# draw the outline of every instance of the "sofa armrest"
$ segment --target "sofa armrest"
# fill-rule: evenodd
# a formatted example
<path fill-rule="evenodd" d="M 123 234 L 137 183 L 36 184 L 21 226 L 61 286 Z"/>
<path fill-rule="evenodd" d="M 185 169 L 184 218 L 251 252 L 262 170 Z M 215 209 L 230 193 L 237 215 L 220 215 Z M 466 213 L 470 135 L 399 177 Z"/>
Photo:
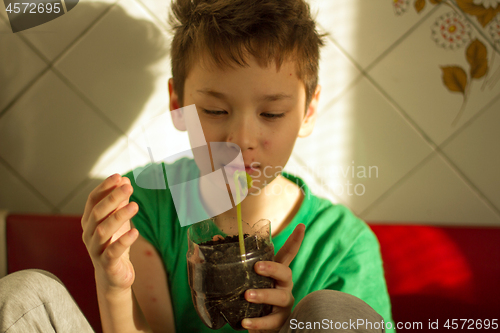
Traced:
<path fill-rule="evenodd" d="M 8 214 L 8 210 L 0 210 L 0 278 L 4 277 L 7 273 L 7 252 L 6 248 L 7 244 L 6 233 L 6 219 Z"/>

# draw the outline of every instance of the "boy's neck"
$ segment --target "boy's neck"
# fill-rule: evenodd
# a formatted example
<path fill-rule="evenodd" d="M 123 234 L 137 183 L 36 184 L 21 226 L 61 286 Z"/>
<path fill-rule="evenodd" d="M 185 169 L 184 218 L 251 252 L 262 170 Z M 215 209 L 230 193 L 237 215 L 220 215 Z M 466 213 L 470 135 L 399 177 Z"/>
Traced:
<path fill-rule="evenodd" d="M 264 188 L 257 194 L 249 194 L 241 204 L 242 219 L 247 222 L 256 222 L 261 219 L 267 219 L 271 221 L 271 233 L 273 237 L 280 233 L 292 220 L 297 213 L 302 203 L 304 196 L 300 188 L 296 184 L 280 175 Z M 235 207 L 219 215 L 221 217 L 236 217 L 236 207 Z M 200 188 L 202 203 L 203 201 L 203 188 Z"/>

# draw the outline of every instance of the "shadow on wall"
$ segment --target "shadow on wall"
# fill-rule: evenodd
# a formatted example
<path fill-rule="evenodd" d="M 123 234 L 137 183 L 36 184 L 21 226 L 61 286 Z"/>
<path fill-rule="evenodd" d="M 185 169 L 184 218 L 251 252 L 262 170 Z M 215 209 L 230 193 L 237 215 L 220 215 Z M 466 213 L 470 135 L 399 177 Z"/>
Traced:
<path fill-rule="evenodd" d="M 169 51 L 164 33 L 148 20 L 134 18 L 118 5 L 80 2 L 71 12 L 51 22 L 28 30 L 20 34 L 2 33 L 0 40 L 0 87 L 0 167 L 15 175 L 10 182 L 16 186 L 27 187 L 53 212 L 58 212 L 82 190 L 90 192 L 87 188 L 93 182 L 88 176 L 101 155 L 125 135 L 141 113 L 155 89 L 157 78 L 154 65 L 168 56 Z M 0 208 L 6 208 L 11 211 L 38 212 L 36 208 L 26 207 L 26 197 L 0 190 Z M 104 16 L 67 50 L 56 50 L 59 55 L 49 56 L 55 51 L 47 47 L 54 45 L 54 49 L 72 33 L 71 41 L 81 34 L 73 31 L 84 30 L 82 22 L 87 26 L 100 16 Z M 36 47 L 35 51 L 52 59 L 39 59 L 18 37 L 27 40 Z M 34 72 L 35 63 L 40 63 L 40 69 Z M 21 190 L 12 193 L 27 193 Z"/>

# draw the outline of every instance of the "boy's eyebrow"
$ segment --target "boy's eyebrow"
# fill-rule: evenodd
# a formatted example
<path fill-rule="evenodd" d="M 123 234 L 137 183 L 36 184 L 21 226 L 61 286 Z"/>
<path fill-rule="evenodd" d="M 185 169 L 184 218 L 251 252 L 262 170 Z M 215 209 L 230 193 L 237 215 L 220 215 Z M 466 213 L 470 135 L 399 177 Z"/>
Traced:
<path fill-rule="evenodd" d="M 288 94 L 282 93 L 276 93 L 278 94 L 274 94 L 266 95 L 262 96 L 261 100 L 266 101 L 275 101 L 285 99 L 292 99 L 293 97 L 294 96 Z M 211 89 L 198 89 L 197 92 L 209 95 L 222 100 L 227 100 L 227 96 L 224 93 L 215 91 Z"/>

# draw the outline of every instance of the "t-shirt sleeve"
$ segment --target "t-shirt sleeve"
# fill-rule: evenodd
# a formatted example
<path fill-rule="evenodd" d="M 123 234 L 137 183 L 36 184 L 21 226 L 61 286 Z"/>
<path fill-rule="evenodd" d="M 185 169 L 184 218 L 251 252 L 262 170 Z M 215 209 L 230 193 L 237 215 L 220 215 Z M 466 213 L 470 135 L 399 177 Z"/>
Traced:
<path fill-rule="evenodd" d="M 391 305 L 385 280 L 382 260 L 378 241 L 374 233 L 368 227 L 362 231 L 353 243 L 352 246 L 337 267 L 334 278 L 327 287 L 327 289 L 338 290 L 355 296 L 363 300 L 385 319 L 384 321 L 393 323 L 391 312 Z M 395 332 L 395 330 L 386 328 L 386 332 Z"/>

